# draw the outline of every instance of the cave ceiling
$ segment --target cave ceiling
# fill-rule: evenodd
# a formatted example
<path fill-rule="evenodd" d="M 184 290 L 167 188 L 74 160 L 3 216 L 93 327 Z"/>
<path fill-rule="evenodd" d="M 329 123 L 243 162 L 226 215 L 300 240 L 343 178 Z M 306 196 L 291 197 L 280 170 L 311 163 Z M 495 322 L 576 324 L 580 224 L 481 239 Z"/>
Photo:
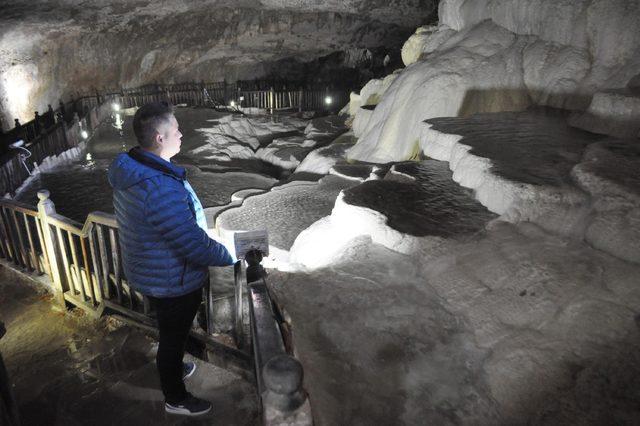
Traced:
<path fill-rule="evenodd" d="M 375 55 L 389 54 L 399 57 L 399 49 L 406 38 L 418 26 L 436 19 L 437 3 L 433 0 L 327 0 L 205 0 L 139 1 L 70 0 L 9 2 L 2 0 L 0 4 L 0 100 L 6 116 L 9 108 L 17 117 L 42 106 L 58 97 L 102 88 L 133 87 L 154 82 L 215 81 L 259 78 L 282 71 L 284 75 L 293 68 L 290 63 L 308 63 L 338 53 L 342 65 L 355 67 Z M 16 95 L 28 98 L 16 107 Z"/>

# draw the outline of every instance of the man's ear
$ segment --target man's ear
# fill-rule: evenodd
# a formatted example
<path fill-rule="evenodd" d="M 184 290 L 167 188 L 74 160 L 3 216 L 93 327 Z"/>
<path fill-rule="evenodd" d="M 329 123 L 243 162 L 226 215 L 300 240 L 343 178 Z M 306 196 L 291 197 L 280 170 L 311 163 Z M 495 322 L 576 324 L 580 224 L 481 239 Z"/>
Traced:
<path fill-rule="evenodd" d="M 163 144 L 163 137 L 161 133 L 160 132 L 156 132 L 156 133 L 154 136 L 154 141 L 157 147 L 158 146 L 162 146 Z"/>

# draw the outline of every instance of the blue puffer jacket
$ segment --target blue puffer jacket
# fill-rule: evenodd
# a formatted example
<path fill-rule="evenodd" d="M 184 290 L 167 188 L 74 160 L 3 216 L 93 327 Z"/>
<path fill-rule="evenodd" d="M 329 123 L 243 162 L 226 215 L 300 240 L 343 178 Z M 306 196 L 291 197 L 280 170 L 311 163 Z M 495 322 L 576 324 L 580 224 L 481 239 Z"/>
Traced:
<path fill-rule="evenodd" d="M 196 196 L 189 193 L 190 187 L 186 181 L 186 170 L 138 148 L 134 148 L 130 152 L 118 155 L 111 164 L 108 174 L 109 181 L 114 190 L 113 199 L 116 217 L 119 227 L 119 236 L 124 272 L 129 283 L 137 290 L 144 294 L 156 297 L 173 297 L 190 293 L 203 285 L 208 274 L 208 266 L 232 265 L 233 260 L 224 246 L 211 239 L 199 225 L 196 216 L 196 207 L 201 208 Z"/>

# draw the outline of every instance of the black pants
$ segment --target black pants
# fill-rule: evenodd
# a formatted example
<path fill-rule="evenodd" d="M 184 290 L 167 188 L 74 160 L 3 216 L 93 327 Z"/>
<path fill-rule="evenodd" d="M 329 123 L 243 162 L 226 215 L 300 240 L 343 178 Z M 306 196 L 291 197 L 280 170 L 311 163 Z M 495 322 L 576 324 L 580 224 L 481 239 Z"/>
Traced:
<path fill-rule="evenodd" d="M 156 310 L 159 333 L 159 345 L 156 360 L 162 388 L 166 402 L 174 404 L 184 400 L 187 394 L 182 377 L 183 373 L 183 359 L 188 333 L 192 325 L 195 315 L 202 300 L 202 290 L 199 289 L 191 293 L 179 297 L 163 298 L 148 297 Z"/>

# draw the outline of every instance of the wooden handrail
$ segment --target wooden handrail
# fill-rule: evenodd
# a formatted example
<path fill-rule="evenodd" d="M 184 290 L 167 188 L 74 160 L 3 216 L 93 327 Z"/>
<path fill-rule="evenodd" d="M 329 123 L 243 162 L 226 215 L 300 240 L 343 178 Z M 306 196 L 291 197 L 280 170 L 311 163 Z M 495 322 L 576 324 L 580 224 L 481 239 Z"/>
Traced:
<path fill-rule="evenodd" d="M 27 214 L 27 215 L 37 217 L 39 212 L 32 210 L 35 208 L 25 203 L 19 202 L 12 199 L 6 198 L 0 198 L 0 203 L 13 209 L 20 212 Z"/>
<path fill-rule="evenodd" d="M 90 213 L 83 224 L 74 220 L 58 214 L 49 215 L 49 224 L 60 228 L 75 235 L 83 238 L 88 237 L 95 224 L 104 225 L 113 228 L 118 228 L 117 222 L 114 215 L 104 212 L 96 211 Z"/>

